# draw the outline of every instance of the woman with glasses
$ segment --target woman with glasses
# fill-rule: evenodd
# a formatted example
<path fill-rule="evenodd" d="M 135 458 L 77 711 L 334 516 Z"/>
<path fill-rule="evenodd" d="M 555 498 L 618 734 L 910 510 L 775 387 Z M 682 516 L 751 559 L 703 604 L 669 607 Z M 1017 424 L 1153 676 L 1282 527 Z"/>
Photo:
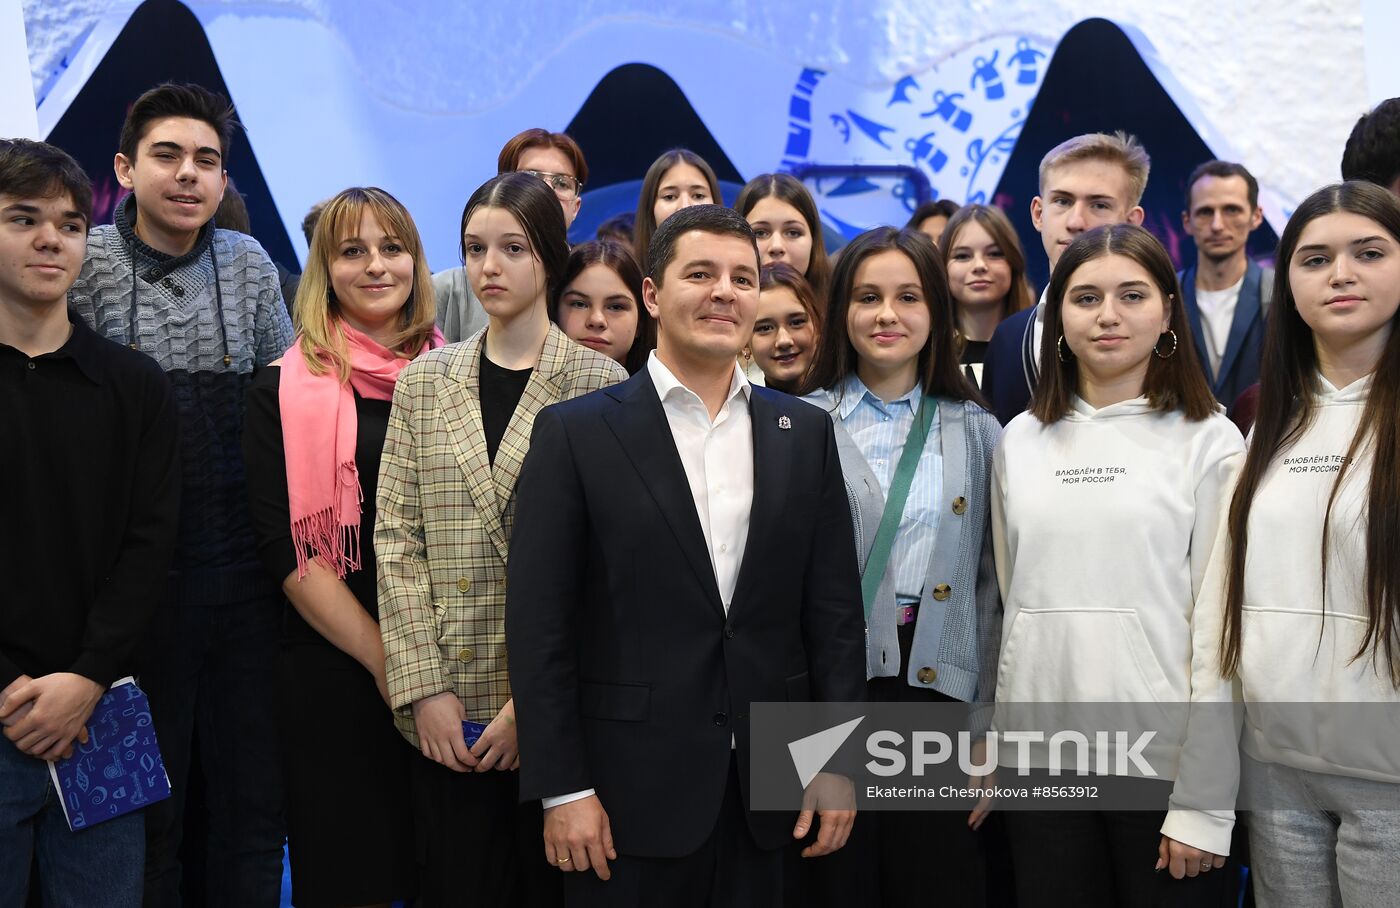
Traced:
<path fill-rule="evenodd" d="M 572 225 L 581 207 L 581 189 L 588 176 L 588 168 L 582 151 L 576 142 L 565 133 L 556 133 L 540 128 L 532 128 L 519 133 L 504 144 L 498 159 L 498 173 L 525 172 L 542 179 L 555 195 L 563 212 L 566 230 Z M 464 340 L 486 326 L 487 314 L 472 292 L 464 265 L 434 274 L 432 280 L 437 299 L 438 323 L 448 343 Z"/>

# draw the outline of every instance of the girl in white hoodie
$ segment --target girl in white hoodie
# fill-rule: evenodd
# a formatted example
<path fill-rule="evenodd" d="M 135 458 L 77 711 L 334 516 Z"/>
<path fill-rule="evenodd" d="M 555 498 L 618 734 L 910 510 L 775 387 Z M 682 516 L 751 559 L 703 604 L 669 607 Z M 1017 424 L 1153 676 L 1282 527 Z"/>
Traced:
<path fill-rule="evenodd" d="M 992 491 L 993 540 L 1005 611 L 996 698 L 999 730 L 1007 716 L 1028 716 L 1027 703 L 1147 704 L 1183 718 L 1191 695 L 1192 619 L 1228 483 L 1244 454 L 1240 433 L 1217 407 L 1194 355 L 1173 267 L 1161 243 L 1140 227 L 1116 224 L 1082 234 L 1060 257 L 1047 290 L 1041 377 L 1028 411 L 1008 424 L 994 460 Z M 1223 865 L 1229 837 L 1196 836 L 1209 823 L 1196 823 L 1167 854 L 1160 853 L 1163 811 L 1013 811 L 1006 813 L 1020 905 L 1204 905 L 1229 881 L 1207 872 Z M 1180 745 L 1168 743 L 1147 755 L 1159 778 L 1173 778 Z M 1002 767 L 1016 765 L 1017 749 L 1003 745 L 998 754 Z M 1111 721 L 1133 715 L 1131 708 L 1114 706 L 1100 713 Z M 1094 782 L 1073 776 L 1049 781 L 1066 786 Z M 1030 761 L 1042 769 L 1048 754 L 1038 753 Z"/>
<path fill-rule="evenodd" d="M 1244 696 L 1243 755 L 1215 767 L 1232 785 L 1242 764 L 1242 803 L 1249 813 L 1256 903 L 1266 906 L 1382 906 L 1400 901 L 1400 573 L 1400 335 L 1394 330 L 1400 305 L 1400 202 L 1378 185 L 1350 182 L 1320 189 L 1300 205 L 1280 238 L 1275 301 L 1265 343 L 1259 413 L 1207 583 L 1217 593 L 1203 602 L 1196 641 L 1200 690 L 1233 678 Z"/>

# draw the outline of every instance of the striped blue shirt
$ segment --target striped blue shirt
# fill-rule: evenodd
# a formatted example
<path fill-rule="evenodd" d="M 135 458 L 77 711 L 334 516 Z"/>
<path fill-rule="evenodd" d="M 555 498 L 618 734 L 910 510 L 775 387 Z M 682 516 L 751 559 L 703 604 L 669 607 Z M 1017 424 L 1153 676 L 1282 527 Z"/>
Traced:
<path fill-rule="evenodd" d="M 897 603 L 916 604 L 922 593 L 934 547 L 940 511 L 939 502 L 942 496 L 942 466 L 939 417 L 936 410 L 902 516 L 887 570 L 892 576 Z M 887 497 L 907 437 L 913 425 L 922 392 L 918 386 L 895 400 L 885 403 L 867 389 L 854 373 L 838 389 L 839 403 L 834 414 L 852 438 L 880 483 L 882 495 Z"/>

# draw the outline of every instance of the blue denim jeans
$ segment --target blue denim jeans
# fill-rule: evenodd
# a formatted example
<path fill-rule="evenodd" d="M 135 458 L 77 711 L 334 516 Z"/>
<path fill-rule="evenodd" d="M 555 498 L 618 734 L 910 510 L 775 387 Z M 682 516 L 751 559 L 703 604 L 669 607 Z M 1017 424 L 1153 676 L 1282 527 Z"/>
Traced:
<path fill-rule="evenodd" d="M 154 721 L 172 788 L 172 797 L 147 810 L 146 908 L 178 908 L 182 903 L 180 854 L 185 803 L 191 772 L 203 773 L 206 797 L 208 840 L 191 844 L 207 854 L 205 893 L 186 892 L 191 902 L 218 908 L 272 908 L 280 903 L 284 836 L 280 748 L 276 722 L 278 648 L 282 602 L 270 597 L 214 604 L 185 601 L 165 604 L 153 622 L 141 682 L 150 699 Z M 198 735 L 201 766 L 191 767 L 192 740 Z"/>
<path fill-rule="evenodd" d="M 143 814 L 139 811 L 74 832 L 69 830 L 58 795 L 52 785 L 46 762 L 21 753 L 9 740 L 0 735 L 0 906 L 25 905 L 32 862 L 37 855 L 40 887 L 44 906 L 103 906 L 107 908 L 135 908 L 141 904 L 145 845 Z"/>

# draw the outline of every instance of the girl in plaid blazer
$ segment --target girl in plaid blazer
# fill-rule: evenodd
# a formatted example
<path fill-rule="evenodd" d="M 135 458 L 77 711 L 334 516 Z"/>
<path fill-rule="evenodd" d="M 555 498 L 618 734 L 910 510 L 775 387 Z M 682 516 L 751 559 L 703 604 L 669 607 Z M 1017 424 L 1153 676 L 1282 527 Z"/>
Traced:
<path fill-rule="evenodd" d="M 547 317 L 547 297 L 563 273 L 568 251 L 561 205 L 543 181 L 527 173 L 507 173 L 488 181 L 473 194 L 463 213 L 461 249 L 469 278 L 490 319 L 484 331 L 416 359 L 398 379 L 381 466 L 375 544 L 380 561 L 379 596 L 389 698 L 399 730 L 421 753 L 411 772 L 425 904 L 558 904 L 558 882 L 541 853 L 542 822 L 539 802 L 518 806 L 518 748 L 506 659 L 504 620 L 506 567 L 515 505 L 514 492 L 536 415 L 545 406 L 608 386 L 628 377 L 621 365 L 568 339 Z M 485 726 L 474 743 L 467 742 L 463 721 Z"/>

